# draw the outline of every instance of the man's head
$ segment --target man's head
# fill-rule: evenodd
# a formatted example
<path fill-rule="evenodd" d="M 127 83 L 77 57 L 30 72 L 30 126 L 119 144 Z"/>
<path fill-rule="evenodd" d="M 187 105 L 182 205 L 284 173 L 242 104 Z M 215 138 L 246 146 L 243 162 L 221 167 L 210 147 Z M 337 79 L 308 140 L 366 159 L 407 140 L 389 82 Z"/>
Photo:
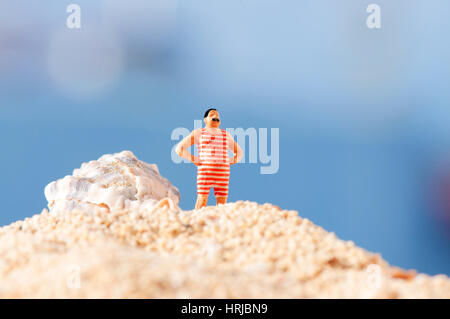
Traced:
<path fill-rule="evenodd" d="M 204 121 L 206 126 L 212 128 L 218 128 L 220 125 L 220 121 L 219 114 L 217 110 L 218 109 L 211 108 L 207 110 L 204 115 Z"/>

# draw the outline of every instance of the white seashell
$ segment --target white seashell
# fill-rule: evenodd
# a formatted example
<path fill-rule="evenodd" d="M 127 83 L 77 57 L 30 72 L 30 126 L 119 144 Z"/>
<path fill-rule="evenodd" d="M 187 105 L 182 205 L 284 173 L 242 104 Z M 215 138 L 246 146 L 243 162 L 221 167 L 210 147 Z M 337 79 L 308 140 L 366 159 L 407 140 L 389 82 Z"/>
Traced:
<path fill-rule="evenodd" d="M 143 205 L 147 207 L 155 204 L 160 200 L 167 198 L 177 206 L 180 198 L 179 190 L 165 178 L 160 175 L 156 164 L 149 164 L 139 160 L 131 151 L 123 151 L 115 154 L 105 154 L 95 161 L 90 161 L 82 164 L 80 168 L 74 169 L 73 174 L 48 184 L 44 191 L 51 213 L 64 212 L 80 209 L 91 212 L 97 210 L 111 210 L 131 208 L 135 209 Z"/>

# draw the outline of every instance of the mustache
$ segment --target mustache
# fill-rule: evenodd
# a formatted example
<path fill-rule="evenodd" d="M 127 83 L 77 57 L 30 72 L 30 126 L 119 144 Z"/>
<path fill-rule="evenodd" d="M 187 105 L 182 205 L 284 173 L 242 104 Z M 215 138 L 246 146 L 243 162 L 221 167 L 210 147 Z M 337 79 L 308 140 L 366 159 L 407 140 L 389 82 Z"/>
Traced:
<path fill-rule="evenodd" d="M 216 118 L 212 118 L 212 121 L 220 122 L 220 119 Z"/>

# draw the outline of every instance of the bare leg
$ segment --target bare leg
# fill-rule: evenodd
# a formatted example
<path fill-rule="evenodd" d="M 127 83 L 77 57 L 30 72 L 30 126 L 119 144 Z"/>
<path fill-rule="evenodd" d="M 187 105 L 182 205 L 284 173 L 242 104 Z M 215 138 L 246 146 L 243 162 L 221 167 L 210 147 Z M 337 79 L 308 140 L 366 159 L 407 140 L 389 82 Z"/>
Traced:
<path fill-rule="evenodd" d="M 227 196 L 216 196 L 216 200 L 217 204 L 216 203 L 217 207 L 219 204 L 225 204 L 227 200 Z"/>
<path fill-rule="evenodd" d="M 203 207 L 207 206 L 208 199 L 208 195 L 198 195 L 197 197 L 196 206 L 195 204 L 195 209 L 199 209 Z"/>

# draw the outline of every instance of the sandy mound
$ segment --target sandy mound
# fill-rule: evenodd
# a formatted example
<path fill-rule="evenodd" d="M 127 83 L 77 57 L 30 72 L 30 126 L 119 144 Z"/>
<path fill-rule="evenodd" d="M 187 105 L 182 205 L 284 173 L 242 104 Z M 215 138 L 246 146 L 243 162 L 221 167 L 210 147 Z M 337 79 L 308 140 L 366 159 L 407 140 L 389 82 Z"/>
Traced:
<path fill-rule="evenodd" d="M 381 256 L 357 247 L 350 241 L 343 241 L 306 219 L 298 216 L 298 212 L 282 210 L 274 205 L 243 201 L 183 212 L 169 197 L 150 205 L 134 205 L 120 209 L 94 209 L 88 212 L 73 206 L 68 213 L 49 213 L 46 208 L 39 214 L 0 228 L 0 297 L 53 298 L 254 298 L 450 298 L 450 280 L 446 275 L 430 276 L 390 266 Z"/>

